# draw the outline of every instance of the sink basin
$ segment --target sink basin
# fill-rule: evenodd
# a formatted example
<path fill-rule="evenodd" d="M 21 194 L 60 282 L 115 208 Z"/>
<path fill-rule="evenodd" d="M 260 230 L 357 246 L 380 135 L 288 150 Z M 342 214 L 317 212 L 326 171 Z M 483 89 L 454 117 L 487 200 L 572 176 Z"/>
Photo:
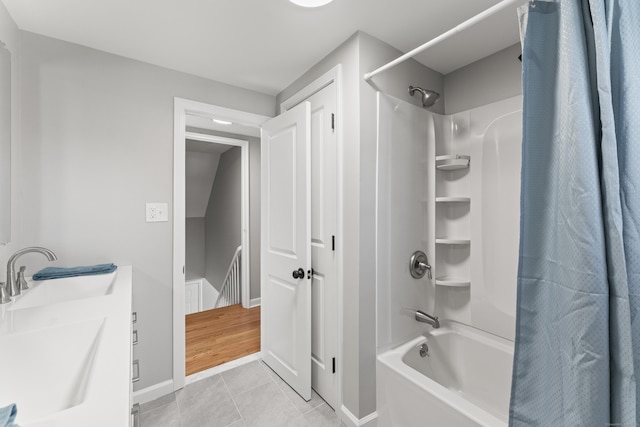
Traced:
<path fill-rule="evenodd" d="M 83 403 L 92 374 L 92 370 L 104 327 L 105 319 L 98 319 L 89 321 L 0 337 L 0 408 L 12 403 L 17 403 L 18 411 L 17 423 L 24 424 L 63 411 Z"/>
<path fill-rule="evenodd" d="M 10 310 L 22 309 L 44 305 L 107 295 L 113 292 L 114 285 L 117 275 L 115 272 L 110 274 L 91 276 L 84 276 L 50 280 L 30 283 L 31 289 L 24 291 L 23 295 L 11 306 Z"/>

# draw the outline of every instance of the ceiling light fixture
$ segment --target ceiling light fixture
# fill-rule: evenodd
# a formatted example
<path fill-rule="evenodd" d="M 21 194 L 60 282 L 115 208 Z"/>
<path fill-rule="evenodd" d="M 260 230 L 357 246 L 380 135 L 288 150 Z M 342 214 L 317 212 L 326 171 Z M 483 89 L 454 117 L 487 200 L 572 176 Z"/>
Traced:
<path fill-rule="evenodd" d="M 213 122 L 224 125 L 230 125 L 234 123 L 230 121 L 217 119 L 213 118 Z"/>
<path fill-rule="evenodd" d="M 323 6 L 329 3 L 334 0 L 289 0 L 293 3 L 299 6 L 310 8 L 313 8 Z"/>

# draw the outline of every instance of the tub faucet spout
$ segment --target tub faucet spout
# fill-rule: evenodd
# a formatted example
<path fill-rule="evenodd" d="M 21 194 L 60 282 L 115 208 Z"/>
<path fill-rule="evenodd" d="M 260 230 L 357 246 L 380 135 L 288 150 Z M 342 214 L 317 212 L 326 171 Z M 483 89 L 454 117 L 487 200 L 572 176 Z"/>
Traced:
<path fill-rule="evenodd" d="M 13 297 L 21 294 L 20 286 L 17 282 L 15 275 L 15 263 L 18 258 L 24 254 L 29 253 L 40 253 L 47 257 L 48 261 L 55 261 L 57 258 L 54 252 L 48 249 L 41 247 L 27 247 L 16 252 L 9 258 L 6 271 L 7 276 L 6 285 L 8 296 Z"/>
<path fill-rule="evenodd" d="M 439 328 L 440 324 L 437 316 L 432 316 L 418 309 L 415 313 L 415 319 L 419 322 L 426 323 L 430 325 L 434 328 Z"/>

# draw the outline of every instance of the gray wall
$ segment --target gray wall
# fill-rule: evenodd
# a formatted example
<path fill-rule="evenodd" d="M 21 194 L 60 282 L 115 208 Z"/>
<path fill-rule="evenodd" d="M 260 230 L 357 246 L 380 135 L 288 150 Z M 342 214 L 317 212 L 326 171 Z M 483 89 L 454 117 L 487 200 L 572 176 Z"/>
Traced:
<path fill-rule="evenodd" d="M 250 269 L 250 295 L 251 299 L 260 298 L 261 294 L 260 282 L 261 278 L 260 273 L 260 257 L 261 235 L 260 223 L 261 219 L 261 153 L 260 138 L 255 138 L 247 137 L 249 144 L 249 205 L 250 227 L 250 258 L 251 262 Z"/>
<path fill-rule="evenodd" d="M 376 410 L 375 382 L 375 352 L 375 226 L 376 114 L 376 92 L 378 88 L 394 96 L 412 103 L 421 102 L 418 98 L 413 98 L 408 95 L 409 84 L 430 88 L 442 93 L 444 85 L 443 76 L 413 60 L 409 61 L 375 78 L 371 85 L 363 80 L 364 73 L 372 70 L 401 55 L 399 51 L 364 33 L 358 32 L 317 64 L 277 96 L 277 105 L 294 94 L 338 64 L 342 65 L 343 88 L 342 119 L 344 171 L 343 208 L 341 214 L 344 222 L 343 251 L 344 266 L 343 277 L 343 360 L 338 362 L 343 376 L 343 403 L 348 410 L 360 419 Z M 431 110 L 441 113 L 445 110 L 442 98 Z"/>
<path fill-rule="evenodd" d="M 241 244 L 241 151 L 240 147 L 233 147 L 221 155 L 205 216 L 205 277 L 219 292 L 227 270 L 236 248 Z"/>
<path fill-rule="evenodd" d="M 186 280 L 205 278 L 205 218 L 186 218 L 186 251 L 185 258 Z"/>
<path fill-rule="evenodd" d="M 173 126 L 174 96 L 270 116 L 274 114 L 274 97 L 177 72 L 31 33 L 21 32 L 21 71 L 22 191 L 23 245 L 46 245 L 57 252 L 59 260 L 55 265 L 66 266 L 111 262 L 134 267 L 133 304 L 137 312 L 140 341 L 135 350 L 141 364 L 141 381 L 135 384 L 137 390 L 172 379 L 172 222 L 152 223 L 145 223 L 145 202 L 167 202 L 172 213 L 173 161 Z M 27 263 L 31 273 L 45 264 L 35 258 Z"/>
<path fill-rule="evenodd" d="M 359 367 L 358 317 L 359 309 L 358 296 L 359 298 L 358 269 L 351 267 L 359 265 L 358 243 L 359 235 L 359 160 L 359 109 L 358 60 L 359 34 L 355 34 L 277 96 L 278 109 L 282 102 L 318 78 L 338 64 L 342 64 L 342 87 L 343 91 L 342 108 L 342 123 L 344 171 L 343 208 L 339 214 L 343 216 L 344 236 L 336 236 L 338 240 L 337 250 L 339 250 L 342 242 L 343 264 L 351 268 L 343 268 L 343 360 L 337 359 L 337 367 L 342 373 L 343 405 L 355 415 L 360 417 L 360 403 L 359 386 L 361 374 Z M 375 403 L 375 389 L 373 395 Z"/>
<path fill-rule="evenodd" d="M 186 140 L 187 146 L 185 156 L 185 214 L 186 218 L 203 218 L 206 210 L 219 160 L 220 153 L 193 151 L 190 148 L 190 141 Z"/>
<path fill-rule="evenodd" d="M 453 114 L 522 94 L 522 71 L 521 62 L 517 59 L 521 52 L 520 44 L 518 43 L 448 74 L 444 78 L 444 88 L 446 96 L 446 114 Z"/>
<path fill-rule="evenodd" d="M 11 132 L 12 136 L 11 151 L 11 242 L 0 247 L 0 259 L 5 260 L 14 252 L 21 247 L 21 232 L 22 226 L 20 189 L 21 185 L 21 167 L 20 160 L 21 156 L 20 139 L 20 75 L 19 60 L 20 56 L 19 35 L 20 31 L 1 1 L 0 3 L 0 39 L 7 47 L 11 54 L 11 97 Z M 5 265 L 0 262 L 0 277 L 5 277 Z"/>

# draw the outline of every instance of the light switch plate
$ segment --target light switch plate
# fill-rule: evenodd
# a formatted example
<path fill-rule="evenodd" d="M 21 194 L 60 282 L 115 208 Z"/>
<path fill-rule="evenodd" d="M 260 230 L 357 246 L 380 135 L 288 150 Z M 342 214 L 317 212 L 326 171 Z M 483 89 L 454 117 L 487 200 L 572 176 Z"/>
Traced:
<path fill-rule="evenodd" d="M 168 203 L 146 203 L 146 222 L 168 222 Z"/>

